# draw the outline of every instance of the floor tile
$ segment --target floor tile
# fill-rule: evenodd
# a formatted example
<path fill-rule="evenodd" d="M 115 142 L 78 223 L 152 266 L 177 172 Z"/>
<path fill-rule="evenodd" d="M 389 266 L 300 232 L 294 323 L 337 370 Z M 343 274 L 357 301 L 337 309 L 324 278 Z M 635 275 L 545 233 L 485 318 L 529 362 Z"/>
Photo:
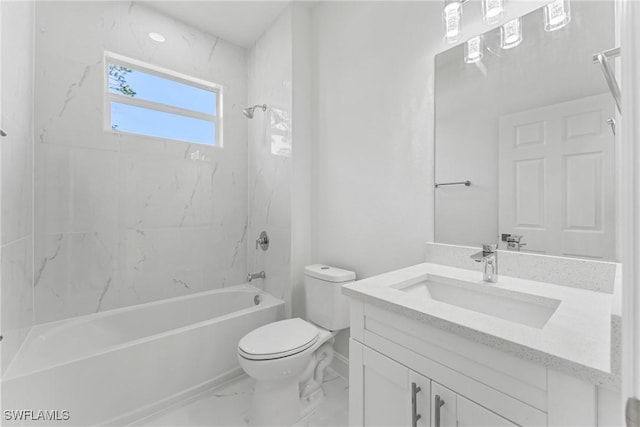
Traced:
<path fill-rule="evenodd" d="M 135 425 L 150 427 L 164 427 L 247 426 L 247 415 L 253 390 L 254 381 L 245 375 L 218 388 L 205 392 L 186 401 L 172 406 L 161 412 L 145 419 Z M 348 382 L 333 372 L 328 370 L 323 383 L 325 398 L 321 405 L 312 413 L 295 425 L 301 427 L 318 427 L 322 426 L 343 427 L 348 425 Z"/>

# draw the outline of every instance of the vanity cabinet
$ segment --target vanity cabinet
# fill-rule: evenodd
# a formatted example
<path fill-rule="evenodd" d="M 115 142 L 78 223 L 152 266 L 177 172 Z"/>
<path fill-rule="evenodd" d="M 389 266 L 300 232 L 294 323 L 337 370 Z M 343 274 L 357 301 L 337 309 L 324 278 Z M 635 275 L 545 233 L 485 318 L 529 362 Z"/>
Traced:
<path fill-rule="evenodd" d="M 412 418 L 420 416 L 416 425 L 421 426 L 429 426 L 430 410 L 430 398 L 431 380 L 414 372 L 403 365 L 379 353 L 356 342 L 351 342 L 351 347 L 358 346 L 362 356 L 362 368 L 363 382 L 366 386 L 367 391 L 363 397 L 363 423 L 368 426 L 408 426 L 412 424 Z"/>
<path fill-rule="evenodd" d="M 471 340 L 437 327 L 353 298 L 351 306 L 350 371 L 350 426 L 430 426 L 434 427 L 463 426 L 621 426 L 616 393 L 599 387 L 586 381 Z M 436 407 L 436 401 L 445 403 Z"/>
<path fill-rule="evenodd" d="M 471 426 L 515 427 L 516 425 L 444 386 L 355 341 L 351 341 L 351 349 L 357 353 L 362 354 L 362 382 L 365 389 L 362 405 L 362 423 L 367 426 L 419 426 L 448 427 Z"/>

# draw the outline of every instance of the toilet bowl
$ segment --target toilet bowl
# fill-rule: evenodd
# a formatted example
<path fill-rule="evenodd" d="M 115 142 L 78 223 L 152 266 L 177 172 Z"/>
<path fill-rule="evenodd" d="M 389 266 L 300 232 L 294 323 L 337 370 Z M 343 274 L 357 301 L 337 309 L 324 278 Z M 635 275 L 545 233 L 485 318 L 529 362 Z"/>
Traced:
<path fill-rule="evenodd" d="M 305 268 L 305 283 L 308 321 L 298 318 L 288 319 L 268 324 L 251 331 L 241 339 L 238 345 L 238 357 L 240 365 L 247 374 L 256 381 L 248 419 L 251 426 L 289 426 L 312 412 L 323 400 L 322 382 L 325 370 L 333 358 L 333 344 L 335 335 L 341 330 L 349 327 L 347 299 L 341 293 L 341 286 L 354 280 L 356 273 L 322 265 L 313 265 Z"/>
<path fill-rule="evenodd" d="M 333 355 L 332 340 L 337 332 L 330 332 L 298 318 L 294 318 L 268 324 L 251 332 L 241 339 L 238 348 L 240 365 L 245 372 L 256 381 L 249 418 L 250 425 L 291 425 L 308 413 L 323 400 L 321 387 L 324 370 Z M 321 368 L 317 370 L 319 354 L 325 362 Z"/>

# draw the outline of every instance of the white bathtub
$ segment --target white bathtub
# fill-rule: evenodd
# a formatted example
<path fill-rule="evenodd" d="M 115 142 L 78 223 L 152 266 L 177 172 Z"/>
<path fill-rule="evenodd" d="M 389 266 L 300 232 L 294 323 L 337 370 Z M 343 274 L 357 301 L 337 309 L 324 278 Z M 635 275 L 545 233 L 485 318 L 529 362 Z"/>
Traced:
<path fill-rule="evenodd" d="M 124 424 L 240 374 L 236 353 L 237 343 L 243 335 L 261 325 L 282 319 L 284 315 L 284 302 L 250 285 L 240 285 L 231 287 L 40 325 L 33 328 L 2 381 L 2 425 L 113 425 Z M 23 423 L 7 421 L 7 410 L 34 410 L 33 417 L 38 417 L 37 411 L 59 411 L 58 418 L 64 418 L 62 411 L 68 411 L 69 421 Z M 261 303 L 254 304 L 257 295 Z"/>

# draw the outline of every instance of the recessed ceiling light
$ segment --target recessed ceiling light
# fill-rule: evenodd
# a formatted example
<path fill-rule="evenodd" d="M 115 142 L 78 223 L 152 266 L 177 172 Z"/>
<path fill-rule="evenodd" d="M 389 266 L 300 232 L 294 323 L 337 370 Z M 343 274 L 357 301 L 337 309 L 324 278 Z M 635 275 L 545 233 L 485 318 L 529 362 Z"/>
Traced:
<path fill-rule="evenodd" d="M 148 35 L 151 39 L 157 42 L 161 42 L 159 43 L 165 42 L 166 39 L 165 38 L 162 34 L 154 32 L 150 32 Z"/>

